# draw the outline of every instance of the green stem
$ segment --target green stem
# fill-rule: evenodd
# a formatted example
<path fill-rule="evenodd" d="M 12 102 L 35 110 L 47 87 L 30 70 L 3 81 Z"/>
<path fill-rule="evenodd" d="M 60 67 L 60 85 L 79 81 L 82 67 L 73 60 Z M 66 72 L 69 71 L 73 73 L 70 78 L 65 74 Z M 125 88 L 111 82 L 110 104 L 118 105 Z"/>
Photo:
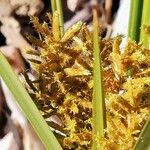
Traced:
<path fill-rule="evenodd" d="M 143 6 L 143 0 L 131 0 L 130 11 L 129 25 L 128 30 L 128 37 L 132 38 L 130 39 L 137 41 L 135 42 L 139 42 L 140 33 L 141 21 L 142 12 Z"/>
<path fill-rule="evenodd" d="M 56 4 L 55 0 L 51 0 L 52 13 L 53 15 L 56 10 Z"/>
<path fill-rule="evenodd" d="M 146 123 L 139 137 L 139 139 L 136 143 L 134 147 L 134 150 L 150 150 L 150 118 L 149 118 Z"/>
<path fill-rule="evenodd" d="M 133 14 L 130 14 L 130 19 L 129 32 L 129 36 L 133 38 L 131 39 L 135 39 L 136 34 L 135 33 L 138 29 L 138 35 L 139 37 L 139 29 L 140 25 L 142 27 L 144 24 L 149 25 L 150 25 L 150 15 L 149 11 L 150 7 L 150 0 L 138 0 L 138 3 L 136 0 L 132 0 L 131 4 L 131 8 L 130 12 Z M 140 134 L 139 139 L 136 143 L 134 147 L 134 150 L 150 150 L 150 118 L 149 118 L 146 123 L 141 133 Z M 144 46 L 148 48 L 149 45 L 148 36 L 145 34 L 143 29 L 141 29 L 140 32 L 140 41 L 143 42 Z M 142 15 L 142 22 L 141 19 L 141 13 Z M 134 21 L 130 20 L 133 19 Z M 137 21 L 137 26 L 136 24 Z M 140 22 L 142 23 L 139 23 Z"/>
<path fill-rule="evenodd" d="M 63 36 L 64 32 L 64 21 L 63 17 L 62 4 L 61 0 L 56 0 L 56 4 L 57 10 L 59 14 L 59 20 L 60 26 L 61 38 Z"/>
<path fill-rule="evenodd" d="M 33 101 L 21 83 L 9 64 L 6 59 L 0 51 L 0 74 L 3 79 L 12 93 L 22 110 L 25 114 L 27 118 L 30 122 L 38 135 L 42 141 L 45 146 L 46 149 L 49 150 L 62 150 L 61 146 L 60 145 L 55 137 L 49 127 L 46 123 L 44 119 L 41 115 L 34 103 Z"/>
<path fill-rule="evenodd" d="M 143 5 L 142 20 L 141 27 L 144 25 L 150 25 L 150 0 L 144 0 Z M 141 29 L 140 36 L 140 41 L 143 42 L 144 45 L 147 49 L 149 45 L 149 37 L 145 34 L 143 29 Z"/>
<path fill-rule="evenodd" d="M 100 41 L 98 32 L 99 33 L 98 29 L 99 27 L 98 20 L 98 16 L 96 8 L 97 7 L 93 8 L 93 41 L 94 59 L 94 71 L 93 69 L 94 77 L 94 82 L 93 95 L 93 99 L 92 103 L 93 107 L 93 121 L 92 138 L 93 142 L 92 147 L 93 150 L 97 150 L 101 149 L 100 141 L 104 136 L 104 131 L 106 124 L 105 105 L 104 98 L 104 94 L 102 80 L 102 70 L 100 52 L 100 48 L 99 41 Z"/>

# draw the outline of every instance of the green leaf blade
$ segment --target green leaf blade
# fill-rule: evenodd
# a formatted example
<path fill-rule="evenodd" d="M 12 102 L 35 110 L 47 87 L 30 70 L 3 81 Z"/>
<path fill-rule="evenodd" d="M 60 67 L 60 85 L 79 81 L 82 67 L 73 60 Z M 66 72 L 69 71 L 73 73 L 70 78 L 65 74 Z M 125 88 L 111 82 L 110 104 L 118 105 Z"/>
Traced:
<path fill-rule="evenodd" d="M 139 137 L 139 139 L 136 143 L 134 147 L 134 150 L 150 150 L 150 118 L 149 118 L 144 127 Z"/>
<path fill-rule="evenodd" d="M 33 127 L 40 138 L 45 146 L 46 149 L 51 150 L 57 149 L 58 150 L 62 150 L 62 149 L 57 140 L 48 126 L 35 105 L 32 100 L 31 98 L 21 83 L 9 64 L 6 59 L 0 51 L 0 74 L 2 78 L 7 85 L 10 90 L 18 103 L 22 110 L 25 114 L 27 118 L 30 122 Z"/>
<path fill-rule="evenodd" d="M 100 145 L 100 141 L 103 137 L 104 139 L 104 130 L 106 125 L 105 104 L 104 99 L 104 95 L 102 79 L 102 70 L 101 61 L 100 52 L 99 39 L 100 41 L 98 34 L 98 20 L 97 11 L 95 8 L 93 11 L 93 40 L 94 58 L 94 68 L 93 72 L 94 76 L 94 82 L 93 95 L 93 99 L 92 103 L 93 107 L 93 129 L 92 134 L 93 140 L 92 149 L 95 150 L 99 150 L 101 146 Z"/>
<path fill-rule="evenodd" d="M 129 25 L 128 30 L 128 37 L 132 38 L 130 39 L 137 41 L 135 42 L 139 42 L 140 35 L 141 19 L 143 7 L 143 0 L 131 0 L 130 9 Z"/>

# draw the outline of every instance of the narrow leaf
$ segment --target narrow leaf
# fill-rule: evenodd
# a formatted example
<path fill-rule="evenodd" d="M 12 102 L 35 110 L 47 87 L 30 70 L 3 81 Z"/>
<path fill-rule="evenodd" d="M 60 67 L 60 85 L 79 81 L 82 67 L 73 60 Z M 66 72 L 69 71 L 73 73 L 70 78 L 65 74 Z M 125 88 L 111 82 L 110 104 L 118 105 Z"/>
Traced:
<path fill-rule="evenodd" d="M 30 122 L 38 135 L 42 141 L 45 146 L 46 149 L 51 150 L 60 150 L 62 149 L 57 140 L 48 126 L 38 110 L 33 101 L 21 83 L 16 75 L 13 71 L 11 67 L 1 52 L 0 53 L 0 74 L 3 79 L 12 93 L 22 110 L 23 111 Z"/>
<path fill-rule="evenodd" d="M 102 82 L 102 68 L 101 64 L 100 49 L 99 41 L 100 41 L 98 34 L 98 17 L 96 7 L 93 10 L 93 40 L 94 58 L 94 81 L 93 98 L 92 104 L 93 106 L 93 132 L 92 136 L 93 140 L 92 148 L 93 150 L 97 150 L 101 149 L 100 146 L 100 141 L 104 136 L 104 131 L 106 123 L 105 113 L 104 94 Z"/>
<path fill-rule="evenodd" d="M 133 40 L 137 41 L 137 42 L 139 41 L 140 31 L 141 24 L 141 20 L 143 5 L 143 0 L 131 0 L 130 9 L 130 15 L 129 22 L 128 33 L 128 37 L 129 37 Z"/>
<path fill-rule="evenodd" d="M 140 135 L 139 139 L 136 143 L 134 149 L 135 150 L 150 150 L 150 118 L 149 118 L 144 127 Z"/>

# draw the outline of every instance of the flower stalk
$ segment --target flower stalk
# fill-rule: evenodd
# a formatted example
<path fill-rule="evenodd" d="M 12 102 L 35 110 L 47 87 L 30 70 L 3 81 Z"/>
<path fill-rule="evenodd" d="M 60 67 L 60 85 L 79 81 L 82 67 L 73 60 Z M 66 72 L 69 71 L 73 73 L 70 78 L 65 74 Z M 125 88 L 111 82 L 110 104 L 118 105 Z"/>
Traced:
<path fill-rule="evenodd" d="M 64 32 L 64 21 L 63 17 L 62 4 L 61 0 L 56 0 L 56 5 L 59 16 L 59 22 L 60 26 L 61 38 L 63 36 Z"/>
<path fill-rule="evenodd" d="M 56 1 L 55 0 L 51 0 L 51 3 L 52 13 L 53 15 L 56 10 Z"/>
<path fill-rule="evenodd" d="M 150 25 L 150 12 L 149 14 L 150 6 L 150 1 L 148 0 L 144 0 L 143 5 L 142 20 L 140 34 L 140 40 L 147 49 L 149 46 L 149 38 L 145 33 L 143 27 L 145 25 Z"/>

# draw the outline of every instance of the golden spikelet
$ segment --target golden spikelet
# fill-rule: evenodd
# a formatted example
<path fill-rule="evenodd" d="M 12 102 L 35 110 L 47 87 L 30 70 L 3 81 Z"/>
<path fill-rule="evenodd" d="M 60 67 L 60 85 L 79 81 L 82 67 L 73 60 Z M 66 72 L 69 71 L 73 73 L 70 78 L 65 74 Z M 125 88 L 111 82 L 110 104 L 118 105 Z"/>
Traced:
<path fill-rule="evenodd" d="M 91 149 L 92 132 L 92 105 L 93 73 L 93 55 L 91 34 L 86 25 L 81 22 L 77 23 L 67 30 L 62 38 L 60 38 L 60 34 L 58 22 L 58 15 L 56 11 L 52 20 L 52 27 L 48 27 L 47 23 L 41 24 L 39 23 L 37 18 L 31 17 L 35 30 L 39 33 L 41 37 L 37 38 L 30 36 L 30 41 L 40 49 L 36 52 L 28 52 L 32 55 L 36 55 L 37 60 L 30 60 L 33 67 L 37 75 L 35 81 L 30 80 L 26 73 L 25 78 L 29 86 L 29 92 L 37 105 L 37 106 L 46 120 L 55 115 L 59 118 L 59 121 L 47 121 L 53 128 L 60 131 L 60 136 L 59 138 L 64 149 L 73 149 L 84 150 Z M 150 114 L 150 75 L 148 70 L 150 70 L 150 50 L 145 49 L 141 46 L 130 40 L 127 44 L 123 53 L 120 53 L 120 49 L 119 47 L 122 37 L 118 36 L 117 38 L 106 40 L 102 40 L 101 47 L 102 51 L 101 51 L 103 71 L 107 117 L 107 122 L 106 137 L 101 141 L 99 141 L 105 150 L 127 150 L 132 149 L 146 120 Z M 40 59 L 40 63 L 36 61 Z M 58 123 L 60 120 L 61 124 Z"/>

